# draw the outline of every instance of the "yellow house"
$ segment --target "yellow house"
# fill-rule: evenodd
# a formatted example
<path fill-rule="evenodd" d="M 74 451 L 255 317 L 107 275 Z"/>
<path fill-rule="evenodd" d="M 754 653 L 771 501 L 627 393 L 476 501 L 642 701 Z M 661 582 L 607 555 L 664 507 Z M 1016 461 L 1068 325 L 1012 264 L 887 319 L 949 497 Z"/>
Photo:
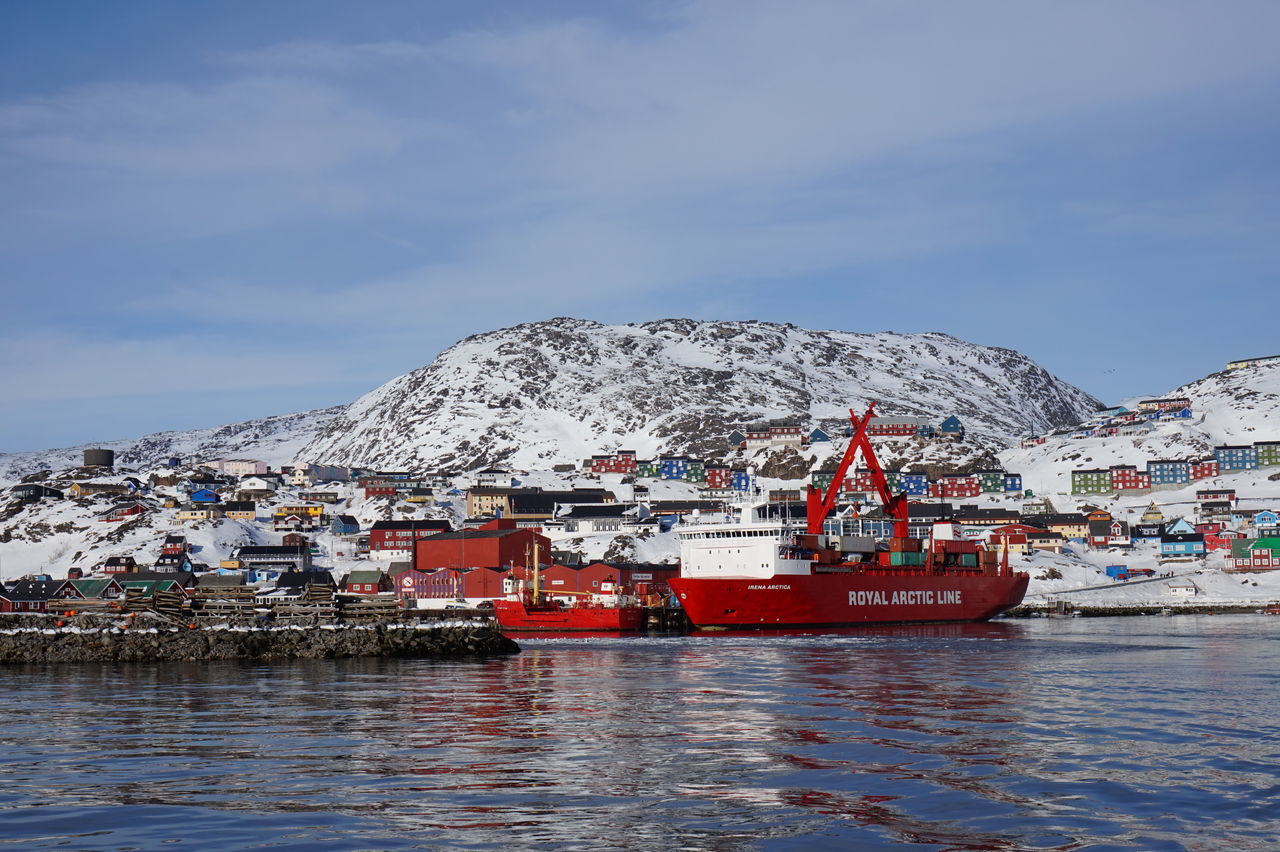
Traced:
<path fill-rule="evenodd" d="M 500 514 L 504 517 L 510 515 L 510 495 L 513 489 L 505 488 L 472 488 L 467 491 L 467 513 L 469 517 L 477 517 L 494 516 Z"/>
<path fill-rule="evenodd" d="M 79 497 L 97 494 L 126 494 L 130 490 L 128 486 L 121 484 L 108 483 L 76 482 L 66 490 L 68 494 Z"/>
<path fill-rule="evenodd" d="M 232 501 L 222 504 L 223 514 L 227 519 L 248 520 L 256 520 L 256 503 L 253 501 Z"/>
<path fill-rule="evenodd" d="M 290 515 L 296 515 L 300 517 L 308 517 L 318 518 L 324 515 L 325 507 L 322 505 L 296 505 L 292 506 L 281 506 L 273 510 L 274 517 L 286 517 Z"/>
<path fill-rule="evenodd" d="M 1048 529 L 1059 533 L 1065 538 L 1086 538 L 1088 531 L 1088 519 L 1082 514 L 1067 514 L 1066 515 L 1052 516 L 1047 522 Z"/>

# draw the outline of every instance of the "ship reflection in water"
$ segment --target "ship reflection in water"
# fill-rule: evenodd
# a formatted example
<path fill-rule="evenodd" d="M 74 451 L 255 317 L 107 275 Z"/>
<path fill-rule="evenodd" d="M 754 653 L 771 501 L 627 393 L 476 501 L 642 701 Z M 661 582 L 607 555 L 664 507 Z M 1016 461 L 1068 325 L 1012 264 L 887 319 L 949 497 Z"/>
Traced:
<path fill-rule="evenodd" d="M 521 655 L 487 662 L 322 661 L 274 666 L 204 665 L 27 668 L 6 673 L 2 815 L 10 842 L 26 848 L 151 848 L 167 842 L 191 842 L 202 848 L 354 848 L 881 849 L 1267 848 L 1280 831 L 1277 786 L 1276 722 L 1254 713 L 1275 698 L 1265 618 L 1094 619 L 877 627 L 777 635 L 600 638 L 572 637 L 525 640 Z"/>

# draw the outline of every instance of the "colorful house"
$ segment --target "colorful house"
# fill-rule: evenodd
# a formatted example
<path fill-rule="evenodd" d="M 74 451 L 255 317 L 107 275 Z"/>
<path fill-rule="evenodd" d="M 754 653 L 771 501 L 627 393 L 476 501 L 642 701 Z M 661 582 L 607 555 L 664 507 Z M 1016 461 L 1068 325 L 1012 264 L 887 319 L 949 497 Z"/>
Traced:
<path fill-rule="evenodd" d="M 370 570 L 357 570 L 349 573 L 345 580 L 344 589 L 347 593 L 369 595 L 391 592 L 394 588 L 391 578 L 384 571 Z"/>
<path fill-rule="evenodd" d="M 1154 460 L 1147 463 L 1147 472 L 1150 477 L 1152 487 L 1180 485 L 1190 481 L 1190 466 L 1188 462 L 1176 460 Z"/>
<path fill-rule="evenodd" d="M 1266 467 L 1280 465 L 1280 441 L 1261 441 L 1254 444 L 1257 456 L 1257 463 L 1259 467 Z"/>
<path fill-rule="evenodd" d="M 1206 551 L 1204 536 L 1197 533 L 1167 533 L 1160 538 L 1160 557 L 1176 557 L 1203 556 Z"/>
<path fill-rule="evenodd" d="M 1214 455 L 1219 465 L 1221 471 L 1255 469 L 1259 466 L 1257 447 L 1250 445 L 1225 445 L 1214 447 Z"/>
<path fill-rule="evenodd" d="M 1234 571 L 1260 571 L 1280 569 L 1280 537 L 1270 537 L 1250 540 L 1246 539 L 1237 540 L 1232 545 L 1232 556 L 1230 561 Z"/>
<path fill-rule="evenodd" d="M 1110 470 L 1104 469 L 1084 469 L 1072 471 L 1072 494 L 1093 494 L 1110 493 L 1113 489 Z"/>
<path fill-rule="evenodd" d="M 1219 475 L 1220 467 L 1217 458 L 1207 458 L 1190 462 L 1190 475 L 1193 480 L 1198 480 L 1213 477 Z"/>
<path fill-rule="evenodd" d="M 229 501 L 222 504 L 222 508 L 223 516 L 230 519 L 243 520 L 249 520 L 251 521 L 256 519 L 256 501 Z"/>
<path fill-rule="evenodd" d="M 943 420 L 937 430 L 942 437 L 958 440 L 963 440 L 965 433 L 964 428 L 958 416 L 952 415 Z"/>

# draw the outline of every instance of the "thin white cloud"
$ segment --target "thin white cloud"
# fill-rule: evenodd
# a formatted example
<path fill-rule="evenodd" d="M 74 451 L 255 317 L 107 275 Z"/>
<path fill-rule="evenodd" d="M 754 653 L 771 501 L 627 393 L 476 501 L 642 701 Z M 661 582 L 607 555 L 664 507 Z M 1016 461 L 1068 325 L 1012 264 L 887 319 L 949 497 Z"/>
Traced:
<path fill-rule="evenodd" d="M 36 162 L 180 178 L 285 176 L 327 170 L 362 158 L 385 156 L 397 151 L 411 132 L 407 123 L 364 107 L 332 87 L 294 78 L 248 77 L 210 86 L 140 83 L 106 83 L 82 87 L 56 96 L 0 107 L 0 147 L 14 156 Z"/>

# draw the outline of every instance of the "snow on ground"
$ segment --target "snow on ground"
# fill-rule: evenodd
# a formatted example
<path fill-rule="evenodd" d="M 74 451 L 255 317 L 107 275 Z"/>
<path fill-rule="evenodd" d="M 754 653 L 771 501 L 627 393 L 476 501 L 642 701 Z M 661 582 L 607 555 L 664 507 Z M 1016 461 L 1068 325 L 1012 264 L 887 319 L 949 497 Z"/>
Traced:
<path fill-rule="evenodd" d="M 1280 571 L 1242 574 L 1225 573 L 1223 552 L 1212 553 L 1204 560 L 1160 563 L 1155 544 L 1141 544 L 1129 549 L 1114 548 L 1094 550 L 1075 543 L 1070 551 L 1062 554 L 1036 553 L 1023 557 L 1010 557 L 1010 568 L 1028 572 L 1032 577 L 1024 603 L 1035 605 L 1058 599 L 1088 606 L 1132 606 L 1190 604 L 1260 604 L 1280 599 Z M 1156 578 L 1117 581 L 1105 576 L 1106 565 L 1126 565 L 1132 568 L 1148 568 L 1156 572 Z M 1190 584 L 1196 588 L 1189 597 L 1174 590 Z M 1048 579 L 1053 568 L 1061 575 L 1059 579 Z"/>

